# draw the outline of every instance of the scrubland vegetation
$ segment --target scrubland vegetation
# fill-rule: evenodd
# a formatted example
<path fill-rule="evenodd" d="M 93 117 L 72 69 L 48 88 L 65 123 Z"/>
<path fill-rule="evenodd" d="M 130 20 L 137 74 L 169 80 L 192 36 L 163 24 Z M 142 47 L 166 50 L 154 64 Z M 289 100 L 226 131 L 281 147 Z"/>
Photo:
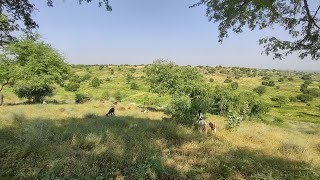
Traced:
<path fill-rule="evenodd" d="M 0 107 L 0 162 L 0 179 L 71 179 L 188 179 L 320 179 L 320 100 L 319 95 L 320 75 L 315 73 L 220 67 L 182 67 L 163 61 L 158 61 L 151 65 L 95 65 L 91 66 L 73 65 L 70 69 L 71 75 L 61 86 L 55 85 L 53 95 L 43 97 L 48 104 L 35 104 L 15 95 L 13 86 L 6 86 L 3 91 L 4 97 L 4 105 Z M 196 130 L 193 125 L 196 111 L 199 107 L 205 111 L 205 117 L 208 122 L 215 122 L 218 127 L 218 133 L 205 135 Z M 105 117 L 104 115 L 116 101 L 116 117 Z M 165 73 L 155 71 L 156 64 Z M 167 81 L 162 81 L 161 75 L 166 75 Z M 162 120 L 163 117 L 170 117 L 169 121 Z M 190 81 L 181 81 L 186 76 Z M 142 113 L 146 109 L 150 109 L 149 113 Z M 195 74 L 192 78 L 188 72 Z"/>

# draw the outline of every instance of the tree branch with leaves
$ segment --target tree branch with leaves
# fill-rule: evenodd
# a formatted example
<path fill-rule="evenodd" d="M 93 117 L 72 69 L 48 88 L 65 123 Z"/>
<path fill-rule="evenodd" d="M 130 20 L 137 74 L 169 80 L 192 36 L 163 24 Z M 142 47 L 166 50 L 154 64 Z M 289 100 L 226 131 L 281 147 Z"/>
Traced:
<path fill-rule="evenodd" d="M 207 6 L 206 14 L 210 22 L 219 23 L 218 27 L 219 31 L 219 42 L 222 42 L 227 37 L 231 30 L 236 33 L 242 33 L 245 26 L 251 30 L 260 29 L 265 29 L 269 27 L 278 26 L 282 27 L 291 37 L 291 40 L 284 40 L 277 37 L 267 37 L 260 39 L 259 44 L 264 46 L 264 54 L 272 54 L 274 58 L 281 59 L 290 54 L 297 53 L 301 59 L 309 57 L 314 60 L 318 60 L 320 57 L 320 42 L 319 13 L 320 5 L 314 6 L 315 1 L 311 1 L 313 6 L 311 7 L 309 1 L 305 0 L 245 0 L 241 1 L 235 0 L 201 0 L 201 1 L 189 7 L 193 7 L 203 5 Z"/>

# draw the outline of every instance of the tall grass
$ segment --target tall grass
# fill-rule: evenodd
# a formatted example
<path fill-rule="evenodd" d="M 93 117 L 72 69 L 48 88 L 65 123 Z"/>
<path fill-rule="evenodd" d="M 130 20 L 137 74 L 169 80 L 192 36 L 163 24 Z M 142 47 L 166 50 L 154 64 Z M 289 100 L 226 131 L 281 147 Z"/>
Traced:
<path fill-rule="evenodd" d="M 320 161 L 319 151 L 320 137 L 319 125 L 303 123 L 297 124 L 285 124 L 281 127 L 254 122 L 245 122 L 239 127 L 238 131 L 232 132 L 225 130 L 225 119 L 218 116 L 208 116 L 207 120 L 218 124 L 218 133 L 214 135 L 204 135 L 192 128 L 178 124 L 174 122 L 161 121 L 162 112 L 156 112 L 142 113 L 138 107 L 132 107 L 131 110 L 117 111 L 118 106 L 125 107 L 129 105 L 121 103 L 116 106 L 116 117 L 104 117 L 106 110 L 111 104 L 105 104 L 101 106 L 94 103 L 82 105 L 12 106 L 1 107 L 0 114 L 6 112 L 6 116 L 0 120 L 0 179 L 7 179 L 113 179 L 273 179 L 318 179 L 320 175 L 319 167 Z M 12 120 L 10 114 L 19 112 L 19 109 L 24 115 L 21 121 Z M 307 134 L 306 129 L 315 131 Z"/>

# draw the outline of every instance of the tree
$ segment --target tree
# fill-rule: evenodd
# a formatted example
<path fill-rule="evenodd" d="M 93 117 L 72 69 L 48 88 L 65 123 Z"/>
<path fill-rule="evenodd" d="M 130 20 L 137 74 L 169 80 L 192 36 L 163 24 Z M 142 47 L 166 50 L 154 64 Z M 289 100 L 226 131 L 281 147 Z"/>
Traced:
<path fill-rule="evenodd" d="M 0 89 L 0 107 L 3 103 L 3 101 L 4 97 L 2 93 L 3 88 L 7 85 L 9 84 L 12 79 L 14 75 L 14 70 L 13 72 L 14 66 L 14 65 L 13 61 L 10 61 L 5 55 L 1 54 L 0 55 Z"/>
<path fill-rule="evenodd" d="M 100 81 L 97 77 L 94 77 L 91 82 L 91 85 L 96 88 L 99 87 L 101 82 Z"/>
<path fill-rule="evenodd" d="M 260 96 L 266 92 L 266 87 L 264 86 L 259 86 L 255 88 L 252 90 L 260 95 Z"/>
<path fill-rule="evenodd" d="M 274 58 L 282 59 L 283 57 L 293 53 L 294 51 L 302 59 L 308 56 L 317 61 L 320 57 L 320 32 L 319 15 L 320 5 L 316 5 L 315 1 L 301 0 L 245 0 L 241 1 L 231 0 L 200 0 L 199 2 L 189 7 L 195 7 L 201 5 L 206 5 L 207 9 L 206 14 L 209 20 L 219 24 L 218 28 L 219 32 L 219 42 L 221 42 L 228 37 L 229 32 L 241 33 L 245 27 L 251 30 L 260 29 L 265 29 L 271 26 L 280 26 L 291 36 L 291 40 L 282 40 L 276 37 L 268 37 L 260 39 L 260 45 L 264 45 L 264 51 L 268 56 L 271 52 Z"/>
<path fill-rule="evenodd" d="M 271 100 L 278 103 L 279 105 L 280 108 L 281 106 L 286 104 L 290 101 L 289 100 L 287 97 L 283 96 L 274 96 L 276 97 L 271 97 Z"/>
<path fill-rule="evenodd" d="M 52 96 L 54 88 L 54 84 L 62 85 L 64 80 L 68 77 L 69 69 L 68 65 L 64 62 L 64 58 L 55 50 L 49 45 L 39 40 L 40 39 L 35 40 L 29 37 L 25 37 L 19 41 L 9 44 L 5 49 L 5 55 L 7 59 L 8 67 L 12 68 L 6 76 L 10 78 L 13 87 L 16 94 L 21 98 L 26 98 L 30 101 L 37 102 L 41 102 L 45 96 Z"/>
<path fill-rule="evenodd" d="M 34 29 L 38 28 L 38 24 L 36 22 L 33 18 L 32 15 L 36 8 L 35 4 L 31 3 L 30 0 L 0 0 L 0 46 L 7 44 L 13 40 L 16 40 L 17 31 L 23 32 L 28 34 L 32 34 Z M 99 7 L 104 6 L 107 11 L 112 11 L 112 7 L 109 4 L 109 0 L 99 0 L 98 3 Z M 47 4 L 49 7 L 53 7 L 53 0 L 47 0 Z M 77 0 L 80 4 L 83 2 L 90 2 L 93 0 Z"/>
<path fill-rule="evenodd" d="M 146 69 L 147 81 L 151 87 L 151 91 L 156 93 L 163 94 L 168 94 L 172 96 L 179 95 L 185 95 L 189 96 L 195 87 L 205 82 L 203 76 L 196 68 L 185 66 L 184 67 L 175 65 L 173 62 L 161 59 L 154 61 L 152 65 L 148 66 Z"/>

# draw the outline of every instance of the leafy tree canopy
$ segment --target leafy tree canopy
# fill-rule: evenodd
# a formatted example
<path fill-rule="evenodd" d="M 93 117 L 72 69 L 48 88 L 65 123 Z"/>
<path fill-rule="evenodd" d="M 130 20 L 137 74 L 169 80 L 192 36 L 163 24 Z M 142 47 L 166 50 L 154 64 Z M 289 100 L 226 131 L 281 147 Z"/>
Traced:
<path fill-rule="evenodd" d="M 204 82 L 204 78 L 200 72 L 195 68 L 187 66 L 188 67 L 178 66 L 173 63 L 173 62 L 161 59 L 155 61 L 149 66 L 148 66 L 146 70 L 147 80 L 150 85 L 152 91 L 156 93 L 163 94 L 168 94 L 172 96 L 177 95 L 185 95 L 189 96 L 197 86 L 202 86 Z"/>
<path fill-rule="evenodd" d="M 285 40 L 274 37 L 267 37 L 260 39 L 260 44 L 262 44 L 265 50 L 264 51 L 267 55 L 272 54 L 274 58 L 282 59 L 285 56 L 294 52 L 302 59 L 308 56 L 315 60 L 320 59 L 320 34 L 319 11 L 320 7 L 319 2 L 304 0 L 222 0 L 201 0 L 192 6 L 193 7 L 203 5 L 207 6 L 206 14 L 209 20 L 219 24 L 219 42 L 222 42 L 226 38 L 230 32 L 241 33 L 245 27 L 249 28 L 250 30 L 263 29 L 274 26 L 276 27 L 280 26 L 292 37 L 291 40 Z"/>
<path fill-rule="evenodd" d="M 29 100 L 33 99 L 33 101 L 37 102 L 41 101 L 44 96 L 48 96 L 52 95 L 53 91 L 53 84 L 63 84 L 63 81 L 67 78 L 69 73 L 69 69 L 68 65 L 64 62 L 64 58 L 55 50 L 49 45 L 43 42 L 38 39 L 34 40 L 33 38 L 26 37 L 17 42 L 11 43 L 5 48 L 5 54 L 1 56 L 3 56 L 5 60 L 1 64 L 8 70 L 7 73 L 1 73 L 2 78 L 9 81 L 10 80 L 13 86 L 15 91 L 19 97 L 29 98 Z"/>

